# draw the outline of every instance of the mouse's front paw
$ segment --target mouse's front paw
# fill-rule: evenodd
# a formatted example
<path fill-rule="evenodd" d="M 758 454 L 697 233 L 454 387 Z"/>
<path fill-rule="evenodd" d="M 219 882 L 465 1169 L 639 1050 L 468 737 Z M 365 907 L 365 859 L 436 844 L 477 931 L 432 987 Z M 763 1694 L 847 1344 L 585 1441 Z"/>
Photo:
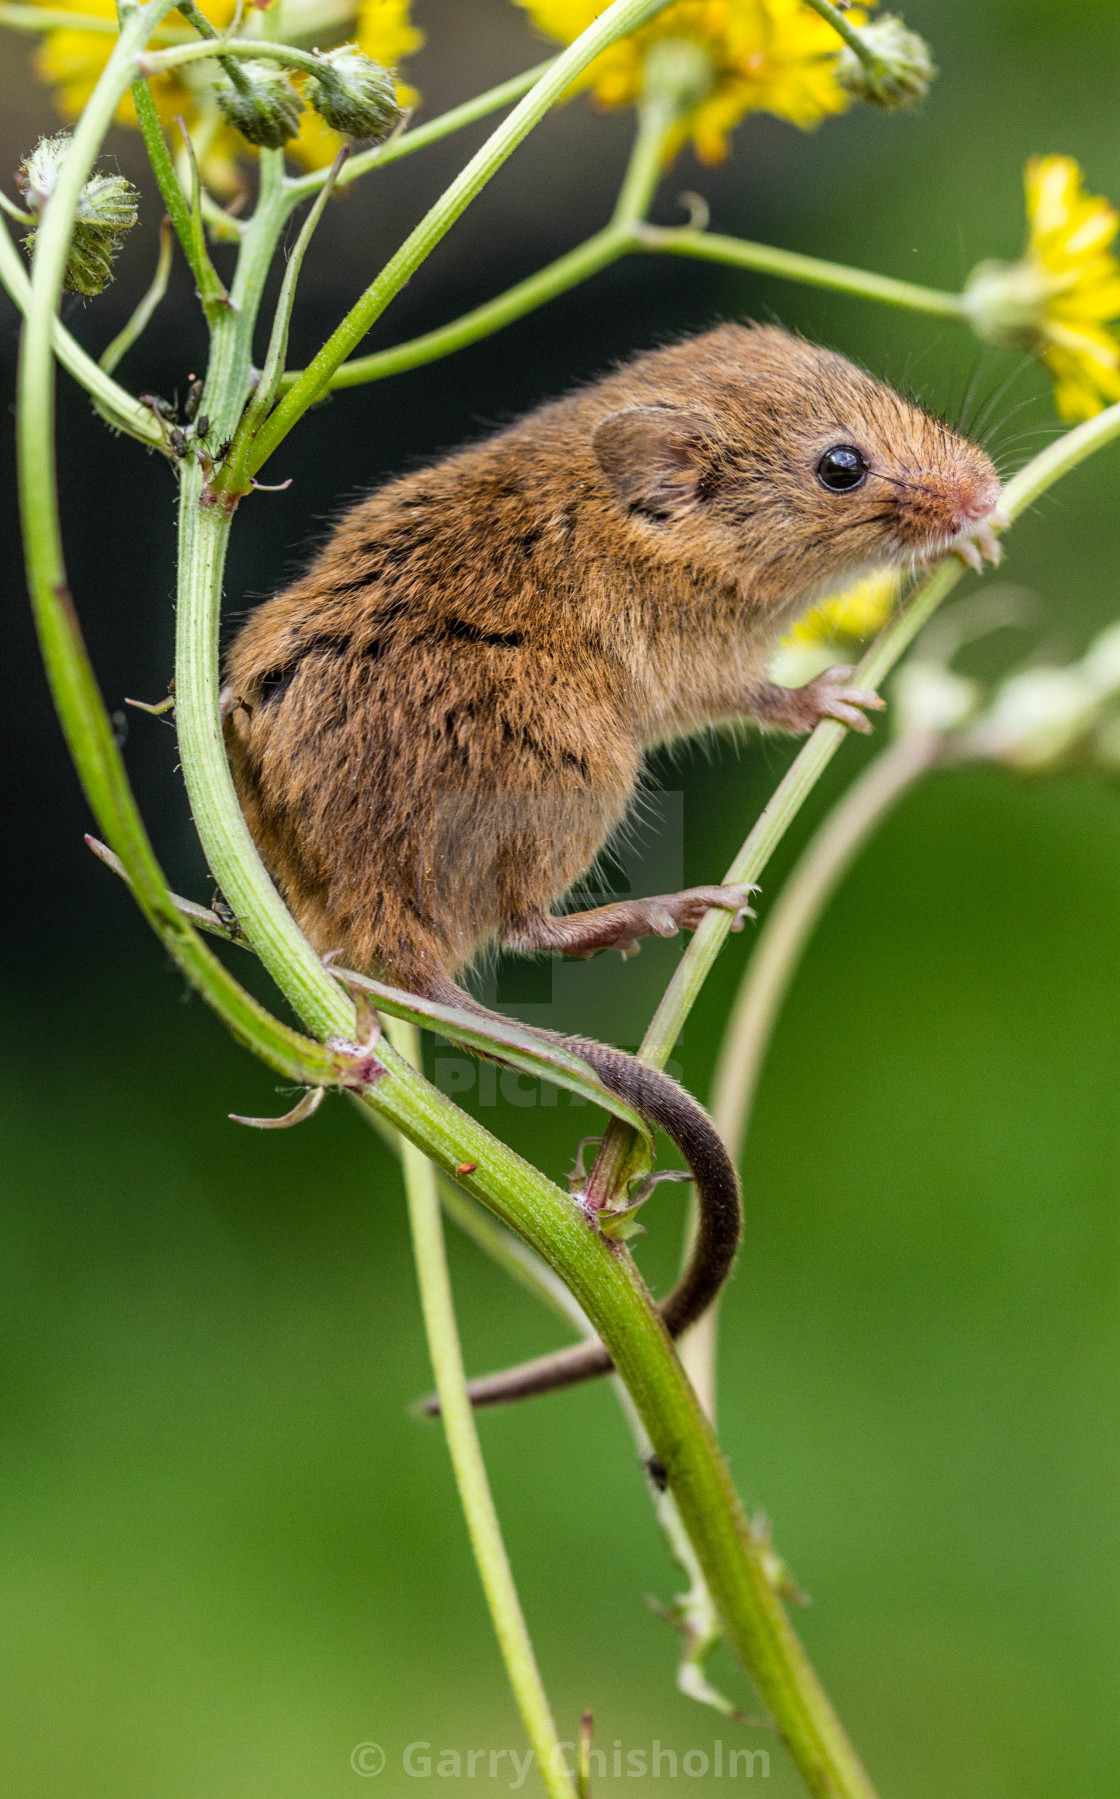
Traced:
<path fill-rule="evenodd" d="M 844 684 L 854 671 L 851 666 L 833 666 L 796 691 L 794 696 L 803 712 L 803 730 L 811 730 L 824 719 L 832 719 L 865 734 L 871 733 L 872 725 L 865 715 L 866 710 L 883 710 L 885 703 L 881 696 L 872 690 L 854 687 Z"/>

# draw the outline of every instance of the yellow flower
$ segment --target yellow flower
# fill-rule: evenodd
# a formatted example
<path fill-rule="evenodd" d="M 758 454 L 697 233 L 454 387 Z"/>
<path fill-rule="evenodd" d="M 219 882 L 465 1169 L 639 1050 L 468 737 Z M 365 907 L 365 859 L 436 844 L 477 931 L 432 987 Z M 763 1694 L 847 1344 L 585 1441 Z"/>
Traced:
<path fill-rule="evenodd" d="M 424 34 L 411 24 L 409 16 L 410 0 L 360 0 L 357 10 L 356 41 L 365 54 L 388 69 L 395 69 L 402 58 L 417 51 L 424 44 Z M 397 97 L 403 108 L 412 108 L 418 103 L 419 95 L 414 88 L 397 80 Z"/>
<path fill-rule="evenodd" d="M 680 125 L 671 151 L 690 135 L 701 159 L 712 164 L 727 156 L 729 133 L 748 111 L 766 110 L 806 130 L 847 107 L 851 98 L 835 81 L 834 70 L 841 43 L 833 28 L 800 0 L 675 0 L 649 24 L 603 53 L 583 74 L 576 85 L 589 88 L 603 106 L 633 105 L 641 95 L 644 58 L 651 43 L 673 38 L 702 44 L 712 61 L 714 78 L 710 90 Z M 604 10 L 604 0 L 517 0 L 545 34 L 569 43 Z M 864 15 L 854 12 L 848 16 L 857 24 Z"/>
<path fill-rule="evenodd" d="M 1026 165 L 1025 184 L 1029 232 L 1026 254 L 1017 264 L 983 263 L 970 276 L 965 293 L 966 311 L 976 331 L 990 341 L 1039 351 L 1055 380 L 1055 404 L 1060 415 L 1067 420 L 1085 419 L 1120 398 L 1120 335 L 1108 326 L 1120 318 L 1120 266 L 1111 248 L 1120 224 L 1120 215 L 1106 199 L 1085 194 L 1081 169 L 1073 157 L 1035 157 Z"/>
<path fill-rule="evenodd" d="M 181 115 L 191 132 L 205 181 L 223 197 L 237 192 L 244 184 L 237 165 L 253 153 L 242 137 L 222 120 L 212 99 L 213 65 L 198 61 L 153 77 L 151 87 L 160 119 L 168 130 Z M 37 72 L 54 90 L 60 112 L 71 118 L 81 111 L 106 63 L 114 41 L 110 34 L 63 27 L 46 32 L 37 57 Z M 365 53 L 389 68 L 420 46 L 424 36 L 409 23 L 409 0 L 360 0 L 355 9 L 354 32 Z M 298 135 L 286 146 L 287 154 L 308 169 L 331 164 L 343 140 L 309 109 L 303 111 Z M 200 9 L 217 29 L 226 30 L 235 16 L 236 0 L 199 0 Z M 115 0 L 57 0 L 64 9 L 116 20 Z M 302 6 L 296 38 L 315 37 L 314 7 Z M 118 122 L 135 128 L 138 123 L 130 93 L 118 107 Z M 169 26 L 173 39 L 193 37 L 178 13 L 170 15 Z M 414 89 L 398 82 L 397 89 L 402 105 L 412 107 L 419 98 Z M 338 18 L 332 7 L 332 18 L 321 27 L 324 38 L 338 36 Z"/>
<path fill-rule="evenodd" d="M 820 603 L 782 638 L 773 659 L 770 673 L 784 685 L 799 685 L 851 651 L 855 644 L 874 635 L 890 617 L 900 591 L 900 576 L 896 570 L 887 570 L 862 578 L 846 589 Z"/>

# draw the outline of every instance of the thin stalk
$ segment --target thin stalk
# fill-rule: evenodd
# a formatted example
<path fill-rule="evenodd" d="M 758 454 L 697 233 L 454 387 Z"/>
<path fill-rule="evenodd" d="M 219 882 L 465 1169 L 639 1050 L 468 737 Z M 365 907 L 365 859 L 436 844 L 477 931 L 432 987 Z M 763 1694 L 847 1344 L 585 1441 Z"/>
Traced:
<path fill-rule="evenodd" d="M 762 244 L 691 228 L 668 228 L 645 225 L 639 230 L 636 250 L 696 258 L 765 273 L 809 285 L 823 287 L 934 316 L 968 322 L 963 296 Z"/>
<path fill-rule="evenodd" d="M 518 99 L 548 71 L 554 59 L 550 59 L 469 100 L 428 122 L 354 156 L 344 169 L 336 186 L 345 188 L 369 172 L 391 164 L 476 122 Z M 324 180 L 324 171 L 313 171 L 302 177 L 288 180 L 287 191 L 294 203 L 314 193 Z"/>
<path fill-rule="evenodd" d="M 807 798 L 849 733 L 846 727 L 828 719 L 816 727 L 786 773 L 747 838 L 725 878 L 729 884 L 754 885 Z M 653 1066 L 663 1067 L 728 934 L 731 914 L 708 912 L 681 957 L 639 1048 L 639 1058 Z M 956 556 L 946 557 L 916 590 L 905 607 L 888 623 L 862 660 L 853 678 L 854 685 L 876 689 L 963 574 L 964 566 Z M 626 1179 L 638 1145 L 625 1127 L 612 1121 L 605 1135 L 593 1175 L 598 1192 L 608 1199 Z"/>
<path fill-rule="evenodd" d="M 203 264 L 199 263 L 190 207 L 181 186 L 167 145 L 148 80 L 138 79 L 132 85 L 132 96 L 146 151 L 168 215 L 171 219 L 181 246 L 194 275 L 197 289 L 201 293 L 205 277 Z"/>
<path fill-rule="evenodd" d="M 679 230 L 656 227 L 617 209 L 612 223 L 577 248 L 500 295 L 443 326 L 391 348 L 343 362 L 326 383 L 331 392 L 403 372 L 465 348 L 522 317 L 630 252 L 661 253 L 689 256 L 750 268 L 792 280 L 847 292 L 895 306 L 967 322 L 960 296 L 783 250 L 686 228 Z M 644 191 L 640 191 L 635 171 L 632 199 L 647 205 L 656 184 L 656 169 L 651 161 L 641 173 Z M 293 371 L 284 378 L 282 390 L 295 386 L 307 371 Z"/>
<path fill-rule="evenodd" d="M 807 4 L 832 26 L 843 40 L 853 50 L 865 67 L 874 72 L 880 67 L 880 60 L 866 43 L 859 32 L 845 16 L 844 12 L 830 0 L 806 0 Z"/>
<path fill-rule="evenodd" d="M 453 1182 L 441 1176 L 438 1181 L 438 1192 L 442 1210 L 464 1234 L 513 1280 L 584 1337 L 594 1335 L 585 1316 L 561 1281 L 518 1237 L 497 1222 L 491 1213 Z"/>
<path fill-rule="evenodd" d="M 807 944 L 842 879 L 886 814 L 938 760 L 943 741 L 933 733 L 914 733 L 896 741 L 872 761 L 832 809 L 787 878 L 760 931 L 730 1013 L 715 1069 L 710 1107 L 713 1120 L 735 1164 L 741 1166 L 755 1093 L 774 1027 Z M 719 1301 L 680 1340 L 679 1353 L 709 1416 L 714 1417 L 717 1376 Z M 690 1213 L 684 1260 L 689 1260 L 696 1223 L 694 1203 Z"/>
<path fill-rule="evenodd" d="M 422 365 L 463 348 L 510 323 L 590 277 L 634 248 L 634 232 L 650 203 L 658 181 L 666 133 L 673 123 L 674 109 L 661 101 L 650 101 L 640 109 L 636 137 L 612 219 L 607 227 L 529 278 L 449 324 L 393 348 L 343 363 L 330 380 L 331 391 L 379 379 Z M 294 372 L 286 377 L 281 387 L 293 385 L 302 377 Z"/>
<path fill-rule="evenodd" d="M 0 26 L 23 31 L 36 35 L 59 29 L 94 32 L 115 36 L 119 33 L 116 16 L 88 14 L 62 8 L 4 3 L 0 5 Z"/>
<path fill-rule="evenodd" d="M 664 171 L 664 157 L 666 138 L 678 115 L 678 110 L 670 98 L 660 95 L 650 95 L 643 100 L 638 110 L 638 125 L 634 144 L 611 221 L 615 228 L 632 228 L 645 219 Z"/>
<path fill-rule="evenodd" d="M 298 280 L 304 258 L 334 185 L 334 179 L 350 153 L 345 145 L 335 158 L 328 180 L 324 183 L 309 210 L 287 264 L 275 310 L 268 348 L 255 390 L 243 414 L 226 461 L 235 491 L 242 484 L 245 463 L 253 438 L 275 401 L 287 353 L 290 325 Z"/>
<path fill-rule="evenodd" d="M 88 392 L 107 423 L 131 436 L 151 449 L 167 450 L 164 430 L 149 408 L 143 406 L 93 360 L 57 317 L 51 319 L 51 337 L 53 352 L 66 371 Z M 26 269 L 5 227 L 0 223 L 0 281 L 23 316 L 28 317 L 31 304 L 31 282 Z"/>
<path fill-rule="evenodd" d="M 116 16 L 107 14 L 92 14 L 64 8 L 19 3 L 15 0 L 3 0 L 0 4 L 0 26 L 39 35 L 56 30 L 71 30 L 117 36 L 119 28 Z M 178 41 L 187 36 L 184 32 L 165 23 L 149 35 L 157 41 Z"/>
<path fill-rule="evenodd" d="M 473 1551 L 508 1678 L 549 1799 L 575 1799 L 575 1789 L 568 1774 L 504 1544 L 468 1394 L 443 1233 L 435 1168 L 425 1155 L 406 1139 L 402 1145 L 402 1165 L 424 1321 L 446 1438 Z M 420 1038 L 416 1027 L 396 1022 L 388 1028 L 398 1050 L 415 1066 L 420 1062 Z"/>
<path fill-rule="evenodd" d="M 191 247 L 188 259 L 196 276 L 197 292 L 208 322 L 212 328 L 230 303 L 229 295 L 211 259 L 206 241 L 203 218 L 201 174 L 193 140 L 183 118 L 177 118 L 190 186 L 189 203 L 189 224 Z"/>
<path fill-rule="evenodd" d="M 678 1361 L 629 1253 L 605 1241 L 571 1200 L 432 1088 L 412 1069 L 386 1051 L 387 1074 L 368 1095 L 368 1103 L 450 1175 L 466 1159 L 477 1167 L 463 1182 L 558 1273 L 609 1350 L 661 1464 L 719 1612 L 730 1647 L 759 1692 L 816 1799 L 871 1799 L 872 1789 L 809 1664 L 770 1581 L 764 1550 L 753 1538 L 717 1443 Z"/>
<path fill-rule="evenodd" d="M 915 732 L 898 739 L 869 763 L 829 813 L 786 880 L 759 933 L 728 1020 L 713 1081 L 712 1117 L 734 1161 L 741 1162 L 754 1096 L 774 1027 L 804 951 L 828 904 L 860 852 L 893 807 L 938 762 L 943 740 L 935 733 Z"/>
<path fill-rule="evenodd" d="M 332 392 L 381 379 L 424 365 L 461 350 L 522 317 L 614 263 L 635 246 L 632 229 L 610 225 L 516 286 L 455 320 L 404 343 L 344 362 L 332 375 L 327 385 Z M 301 381 L 303 371 L 290 371 L 281 381 L 281 392 Z"/>
<path fill-rule="evenodd" d="M 549 69 L 482 146 L 381 271 L 278 406 L 257 440 L 250 472 L 257 472 L 306 409 L 325 391 L 334 372 L 344 362 L 387 306 L 507 159 L 596 55 L 661 11 L 668 0 L 614 0 L 551 65 Z"/>
<path fill-rule="evenodd" d="M 173 229 L 170 217 L 165 215 L 160 224 L 160 245 L 155 273 L 149 287 L 126 324 L 103 352 L 98 365 L 107 373 L 111 373 L 134 343 L 139 339 L 166 293 L 170 273 L 173 239 Z"/>
<path fill-rule="evenodd" d="M 285 43 L 255 38 L 224 38 L 206 21 L 208 28 L 199 41 L 146 53 L 141 59 L 141 73 L 149 77 L 201 60 L 213 59 L 230 66 L 231 77 L 235 69 L 240 82 L 246 79 L 236 64 L 242 60 L 268 60 L 312 74 L 320 73 L 323 67 L 322 58 L 313 51 L 306 51 Z M 205 16 L 193 8 L 188 15 L 194 21 Z"/>

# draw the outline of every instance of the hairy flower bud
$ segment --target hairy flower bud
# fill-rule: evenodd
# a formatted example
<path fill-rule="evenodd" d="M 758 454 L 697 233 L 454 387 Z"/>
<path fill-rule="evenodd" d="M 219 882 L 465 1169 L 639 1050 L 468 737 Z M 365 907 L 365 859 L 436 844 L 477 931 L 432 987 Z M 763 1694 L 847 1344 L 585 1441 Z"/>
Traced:
<path fill-rule="evenodd" d="M 928 46 L 897 17 L 885 15 L 860 27 L 858 35 L 875 60 L 873 66 L 864 61 L 850 45 L 845 45 L 836 62 L 834 72 L 838 85 L 855 97 L 889 110 L 915 105 L 925 97 L 936 73 Z"/>
<path fill-rule="evenodd" d="M 112 278 L 112 264 L 127 231 L 138 222 L 138 191 L 122 176 L 93 175 L 86 182 L 79 197 L 64 276 L 64 288 L 87 297 L 96 297 Z M 42 141 L 22 165 L 16 179 L 30 212 L 41 215 L 57 184 L 60 169 L 72 143 L 72 134 L 64 132 Z M 38 225 L 23 238 L 27 249 L 32 251 L 38 232 Z"/>
<path fill-rule="evenodd" d="M 251 143 L 262 148 L 279 149 L 298 133 L 303 103 L 283 69 L 276 64 L 262 60 L 245 62 L 239 65 L 241 83 L 225 73 L 215 80 L 214 91 L 218 107 L 226 121 Z"/>
<path fill-rule="evenodd" d="M 716 72 L 712 57 L 704 45 L 692 39 L 669 38 L 653 42 L 646 55 L 642 73 L 643 96 L 667 102 L 676 116 L 682 116 L 692 111 L 706 99 L 714 84 Z"/>
<path fill-rule="evenodd" d="M 381 143 L 399 126 L 404 115 L 397 98 L 395 82 L 391 73 L 350 42 L 323 53 L 320 59 L 321 71 L 310 76 L 304 90 L 307 102 L 332 129 L 352 137 Z"/>
<path fill-rule="evenodd" d="M 1044 267 L 1036 261 L 1025 259 L 1016 263 L 988 260 L 976 266 L 968 277 L 963 296 L 965 314 L 978 336 L 995 345 L 1029 351 L 1040 349 L 1045 345 L 1048 305 L 1056 286 Z"/>

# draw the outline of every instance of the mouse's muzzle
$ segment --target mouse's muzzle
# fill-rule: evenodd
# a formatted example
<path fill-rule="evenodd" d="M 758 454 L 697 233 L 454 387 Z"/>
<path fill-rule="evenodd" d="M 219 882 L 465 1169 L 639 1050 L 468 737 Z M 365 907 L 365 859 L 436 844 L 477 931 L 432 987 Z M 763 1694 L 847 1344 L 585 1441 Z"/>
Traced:
<path fill-rule="evenodd" d="M 999 506 L 1001 486 L 997 472 L 984 453 L 961 439 L 934 466 L 925 468 L 917 479 L 907 482 L 898 495 L 902 534 L 922 562 L 929 563 L 952 551 L 979 572 L 985 558 L 998 565 L 1002 553 L 996 533 L 1010 522 Z"/>

